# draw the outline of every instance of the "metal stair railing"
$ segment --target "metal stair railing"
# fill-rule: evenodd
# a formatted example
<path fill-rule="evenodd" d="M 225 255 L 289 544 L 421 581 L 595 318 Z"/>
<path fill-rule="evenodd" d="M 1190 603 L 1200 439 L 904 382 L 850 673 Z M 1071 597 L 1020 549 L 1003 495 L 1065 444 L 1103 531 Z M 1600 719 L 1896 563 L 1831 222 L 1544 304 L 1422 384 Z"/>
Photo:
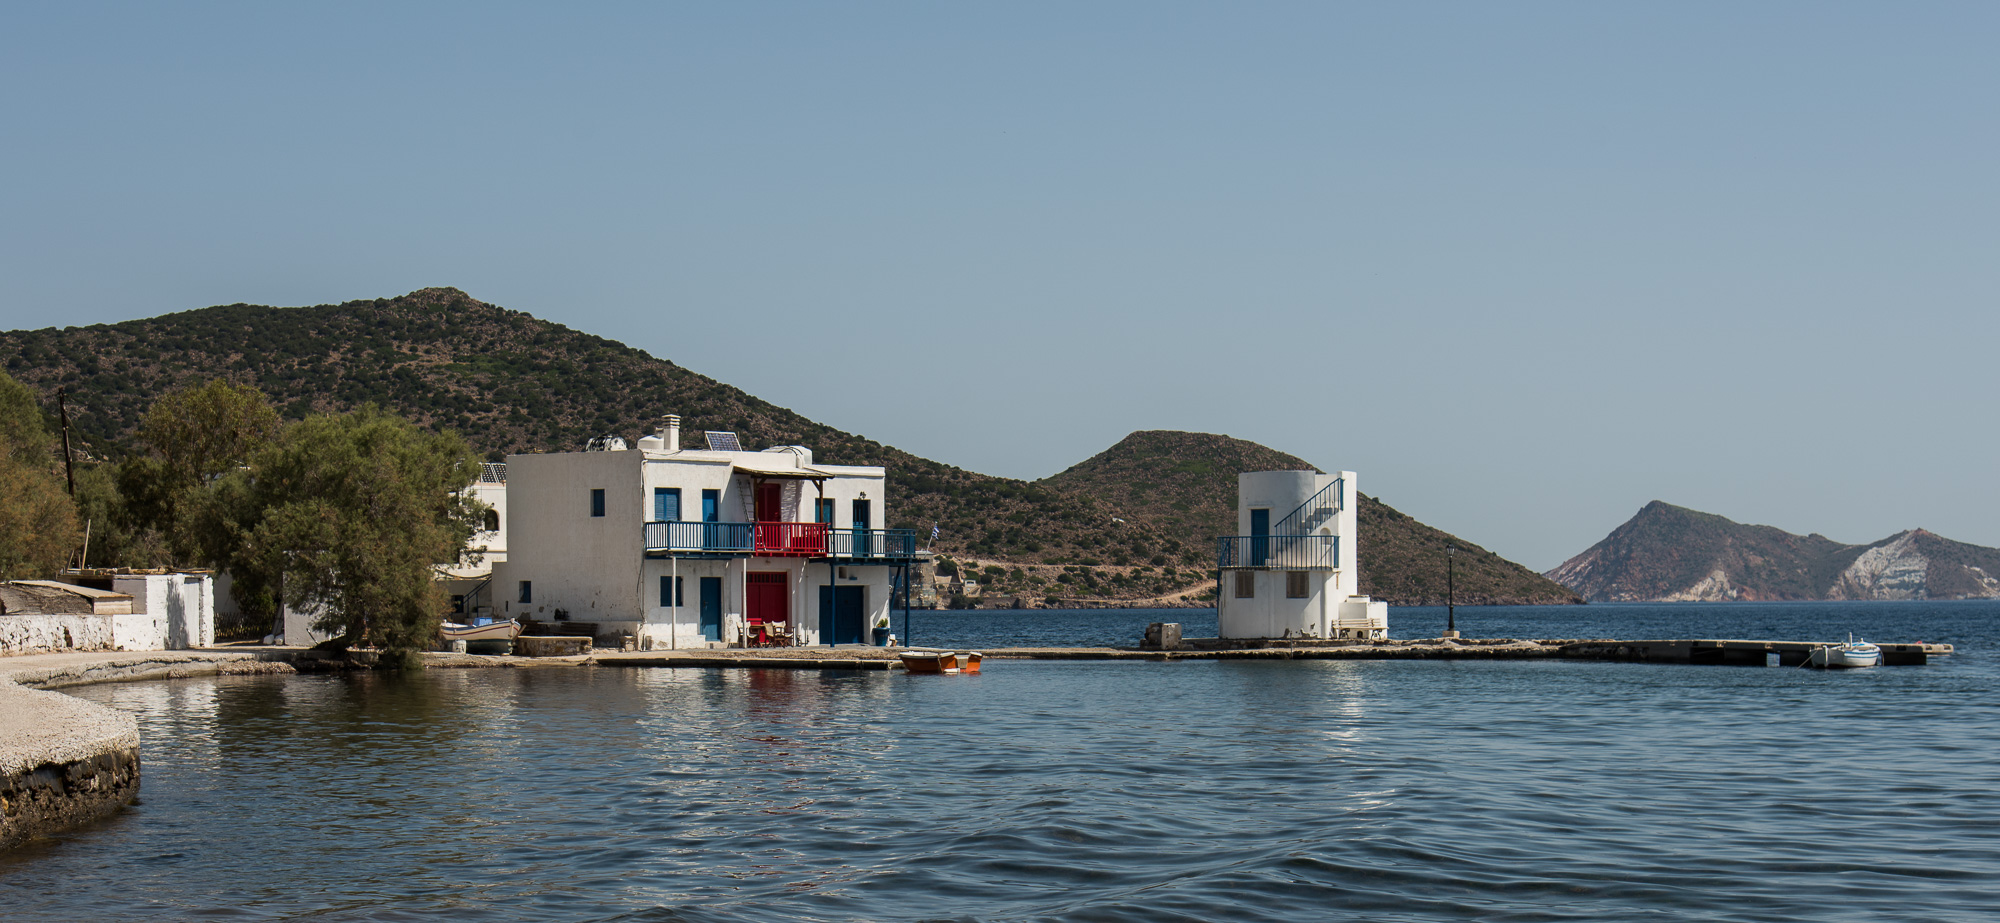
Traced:
<path fill-rule="evenodd" d="M 1341 511 L 1344 506 L 1344 479 L 1335 479 L 1274 525 L 1271 530 L 1272 535 L 1306 535 Z"/>
<path fill-rule="evenodd" d="M 1273 553 L 1287 555 L 1315 530 L 1340 512 L 1344 501 L 1344 479 L 1336 479 L 1288 514 L 1271 529 L 1269 550 Z M 1305 557 L 1314 557 L 1309 551 Z"/>

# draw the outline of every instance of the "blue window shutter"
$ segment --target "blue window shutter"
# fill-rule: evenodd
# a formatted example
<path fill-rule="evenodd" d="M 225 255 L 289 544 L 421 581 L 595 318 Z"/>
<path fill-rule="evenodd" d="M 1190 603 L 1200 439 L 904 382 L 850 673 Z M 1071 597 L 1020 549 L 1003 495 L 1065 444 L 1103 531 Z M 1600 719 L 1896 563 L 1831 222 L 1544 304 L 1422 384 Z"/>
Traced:
<path fill-rule="evenodd" d="M 680 490 L 676 488 L 654 488 L 654 501 L 653 520 L 663 522 L 680 521 Z"/>

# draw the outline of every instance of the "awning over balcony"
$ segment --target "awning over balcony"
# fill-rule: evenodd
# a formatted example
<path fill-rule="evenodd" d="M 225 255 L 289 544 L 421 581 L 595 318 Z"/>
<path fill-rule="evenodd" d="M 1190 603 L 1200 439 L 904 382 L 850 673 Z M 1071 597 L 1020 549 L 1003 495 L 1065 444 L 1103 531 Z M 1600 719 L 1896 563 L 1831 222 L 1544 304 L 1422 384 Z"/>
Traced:
<path fill-rule="evenodd" d="M 786 478 L 804 480 L 822 481 L 833 478 L 833 474 L 814 468 L 802 466 L 794 467 L 775 464 L 760 464 L 754 461 L 737 459 L 732 461 L 733 468 L 738 472 L 761 478 Z"/>

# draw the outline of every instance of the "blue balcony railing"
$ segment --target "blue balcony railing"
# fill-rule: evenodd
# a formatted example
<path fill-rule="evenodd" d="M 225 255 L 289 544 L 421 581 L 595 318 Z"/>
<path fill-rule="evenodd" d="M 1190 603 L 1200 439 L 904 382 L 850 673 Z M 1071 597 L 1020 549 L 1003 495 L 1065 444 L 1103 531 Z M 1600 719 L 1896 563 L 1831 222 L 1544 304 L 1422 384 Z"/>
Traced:
<path fill-rule="evenodd" d="M 1224 536 L 1218 538 L 1218 568 L 1250 568 L 1294 570 L 1320 569 L 1325 570 L 1337 569 L 1339 565 L 1338 535 L 1263 535 L 1259 536 Z"/>
<path fill-rule="evenodd" d="M 709 553 L 749 553 L 755 549 L 755 529 L 752 523 L 658 521 L 644 523 L 644 547 L 647 552 Z"/>
<path fill-rule="evenodd" d="M 836 529 L 827 533 L 827 558 L 842 558 L 907 559 L 915 556 L 917 543 L 915 530 L 893 529 L 872 530 Z"/>

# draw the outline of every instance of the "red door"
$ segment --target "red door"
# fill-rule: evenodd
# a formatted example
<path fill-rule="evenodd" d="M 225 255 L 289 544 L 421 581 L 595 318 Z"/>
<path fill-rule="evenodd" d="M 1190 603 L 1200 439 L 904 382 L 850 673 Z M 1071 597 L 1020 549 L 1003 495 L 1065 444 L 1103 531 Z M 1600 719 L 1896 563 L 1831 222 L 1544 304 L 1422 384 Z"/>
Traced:
<path fill-rule="evenodd" d="M 785 572 L 749 572 L 746 578 L 746 615 L 753 643 L 764 644 L 788 636 L 787 625 L 789 608 L 788 601 L 788 578 Z"/>
<path fill-rule="evenodd" d="M 785 538 L 782 527 L 766 527 L 765 523 L 776 523 L 780 521 L 782 508 L 782 484 L 775 482 L 760 482 L 755 485 L 754 498 L 754 519 L 756 523 L 756 548 L 762 551 L 781 551 L 785 549 Z"/>

